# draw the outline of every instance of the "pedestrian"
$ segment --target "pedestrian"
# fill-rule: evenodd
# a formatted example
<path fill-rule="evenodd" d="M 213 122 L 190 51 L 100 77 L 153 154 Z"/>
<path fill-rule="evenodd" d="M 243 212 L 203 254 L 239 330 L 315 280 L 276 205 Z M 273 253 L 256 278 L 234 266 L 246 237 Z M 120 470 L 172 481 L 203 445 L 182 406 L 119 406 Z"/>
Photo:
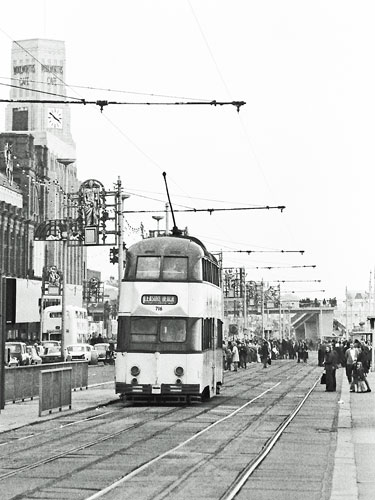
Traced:
<path fill-rule="evenodd" d="M 318 366 L 324 366 L 325 348 L 325 344 L 323 343 L 319 343 L 318 350 Z"/>
<path fill-rule="evenodd" d="M 367 392 L 367 387 L 365 381 L 365 375 L 362 363 L 361 361 L 357 361 L 353 366 L 353 373 L 352 371 L 353 382 L 354 392 L 360 393 Z"/>
<path fill-rule="evenodd" d="M 348 382 L 350 385 L 350 390 L 351 392 L 355 392 L 354 388 L 353 379 L 353 368 L 357 360 L 359 352 L 358 348 L 354 346 L 353 342 L 350 342 L 349 347 L 345 352 L 346 374 Z"/>
<path fill-rule="evenodd" d="M 324 360 L 324 364 L 326 376 L 326 392 L 336 392 L 336 379 L 337 359 L 336 355 L 332 351 L 331 345 L 327 345 Z"/>
<path fill-rule="evenodd" d="M 234 343 L 232 351 L 232 358 L 234 370 L 236 372 L 238 371 L 238 367 L 239 361 L 240 361 L 238 348 L 236 343 Z"/>
<path fill-rule="evenodd" d="M 357 359 L 357 363 L 361 363 L 363 372 L 363 378 L 361 373 L 360 375 L 360 380 L 363 381 L 366 387 L 366 391 L 364 392 L 371 392 L 371 389 L 368 380 L 367 375 L 369 372 L 371 361 L 371 354 L 369 349 L 367 345 L 361 343 Z"/>
<path fill-rule="evenodd" d="M 233 355 L 232 352 L 232 345 L 229 341 L 226 350 L 226 369 L 229 371 L 231 371 Z"/>
<path fill-rule="evenodd" d="M 261 347 L 260 346 L 260 350 L 259 354 L 260 354 L 261 361 L 263 364 L 263 368 L 267 368 L 268 362 L 268 361 L 270 358 L 270 352 L 268 343 L 266 339 L 265 338 Z"/>
<path fill-rule="evenodd" d="M 247 367 L 247 363 L 248 353 L 246 345 L 243 343 L 241 343 L 239 349 L 239 366 L 246 369 Z"/>

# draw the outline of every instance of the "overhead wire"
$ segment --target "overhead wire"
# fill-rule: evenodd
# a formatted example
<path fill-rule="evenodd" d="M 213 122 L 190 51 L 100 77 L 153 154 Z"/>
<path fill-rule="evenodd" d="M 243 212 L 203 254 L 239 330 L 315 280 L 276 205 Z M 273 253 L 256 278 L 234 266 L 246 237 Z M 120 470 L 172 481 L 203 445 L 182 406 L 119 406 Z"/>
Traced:
<path fill-rule="evenodd" d="M 120 89 L 114 89 L 98 87 L 94 87 L 81 85 L 69 84 L 65 84 L 70 88 L 78 88 L 88 90 L 96 90 L 114 93 L 121 93 L 135 95 L 139 95 L 153 97 L 159 97 L 172 99 L 176 99 L 196 101 L 212 101 L 212 99 L 192 97 L 188 97 L 154 93 L 146 92 L 133 91 Z M 29 79 L 28 81 L 31 83 L 45 84 L 45 82 L 38 81 Z M 0 75 L 0 79 L 5 79 L 18 81 L 18 79 L 9 77 L 1 77 Z"/>
<path fill-rule="evenodd" d="M 262 167 L 251 138 L 249 133 L 245 124 L 242 116 L 238 116 L 239 121 L 247 142 L 250 151 L 255 161 L 255 163 L 269 191 L 276 201 L 276 196 Z M 187 0 L 193 15 L 211 58 L 219 76 L 219 77 L 225 88 L 229 97 L 232 95 L 227 84 L 219 67 L 206 37 L 203 30 L 198 18 L 194 10 L 190 0 Z M 285 223 L 289 233 L 294 241 L 296 240 L 295 235 L 292 231 L 290 227 L 284 219 L 282 223 Z"/>

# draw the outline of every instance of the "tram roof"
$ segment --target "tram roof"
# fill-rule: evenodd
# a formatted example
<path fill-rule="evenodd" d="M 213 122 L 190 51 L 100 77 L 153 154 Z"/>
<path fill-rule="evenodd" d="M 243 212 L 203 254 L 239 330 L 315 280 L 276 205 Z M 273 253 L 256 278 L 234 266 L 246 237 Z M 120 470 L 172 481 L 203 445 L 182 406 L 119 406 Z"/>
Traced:
<path fill-rule="evenodd" d="M 210 253 L 202 242 L 196 237 L 184 235 L 171 235 L 169 236 L 162 236 L 146 238 L 130 246 L 128 250 L 129 252 L 134 251 L 137 247 L 137 253 L 149 250 L 151 246 L 156 252 L 164 253 L 165 249 L 173 247 L 177 251 L 187 253 L 192 251 L 191 243 L 192 243 L 200 248 L 204 255 L 206 257 L 216 262 L 217 259 Z"/>

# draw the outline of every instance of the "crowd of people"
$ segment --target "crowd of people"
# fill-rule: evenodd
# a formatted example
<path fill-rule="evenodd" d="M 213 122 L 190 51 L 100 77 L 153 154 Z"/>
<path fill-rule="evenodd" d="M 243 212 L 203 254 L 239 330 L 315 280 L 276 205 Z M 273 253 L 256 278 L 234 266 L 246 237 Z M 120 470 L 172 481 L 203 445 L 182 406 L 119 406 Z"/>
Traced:
<path fill-rule="evenodd" d="M 336 370 L 341 367 L 345 369 L 346 375 L 351 392 L 371 392 L 367 377 L 371 364 L 372 353 L 370 347 L 366 342 L 346 340 L 347 341 L 340 341 L 324 344 L 323 342 L 318 348 L 318 362 L 319 366 L 324 366 L 324 379 L 327 392 L 336 392 Z"/>
<path fill-rule="evenodd" d="M 247 363 L 258 362 L 263 364 L 263 368 L 267 368 L 272 362 L 272 360 L 281 359 L 296 359 L 298 363 L 302 362 L 306 363 L 308 358 L 308 352 L 313 348 L 313 344 L 304 340 L 286 339 L 281 340 L 275 339 L 270 340 L 254 338 L 249 340 L 232 340 L 224 343 L 223 347 L 224 369 L 230 371 L 236 371 L 240 368 L 247 369 Z"/>

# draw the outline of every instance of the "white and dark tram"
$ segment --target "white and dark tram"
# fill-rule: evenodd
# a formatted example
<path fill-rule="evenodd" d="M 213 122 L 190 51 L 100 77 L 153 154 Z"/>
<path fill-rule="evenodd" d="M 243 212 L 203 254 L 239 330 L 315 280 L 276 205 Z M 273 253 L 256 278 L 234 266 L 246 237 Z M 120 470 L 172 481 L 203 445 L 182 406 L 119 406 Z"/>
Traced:
<path fill-rule="evenodd" d="M 116 390 L 124 399 L 134 401 L 182 401 L 190 402 L 209 398 L 218 393 L 223 380 L 222 332 L 223 328 L 223 299 L 220 285 L 221 273 L 217 259 L 207 251 L 204 245 L 194 237 L 173 235 L 145 239 L 131 246 L 127 252 L 124 278 L 121 284 L 119 309 L 116 366 Z"/>

